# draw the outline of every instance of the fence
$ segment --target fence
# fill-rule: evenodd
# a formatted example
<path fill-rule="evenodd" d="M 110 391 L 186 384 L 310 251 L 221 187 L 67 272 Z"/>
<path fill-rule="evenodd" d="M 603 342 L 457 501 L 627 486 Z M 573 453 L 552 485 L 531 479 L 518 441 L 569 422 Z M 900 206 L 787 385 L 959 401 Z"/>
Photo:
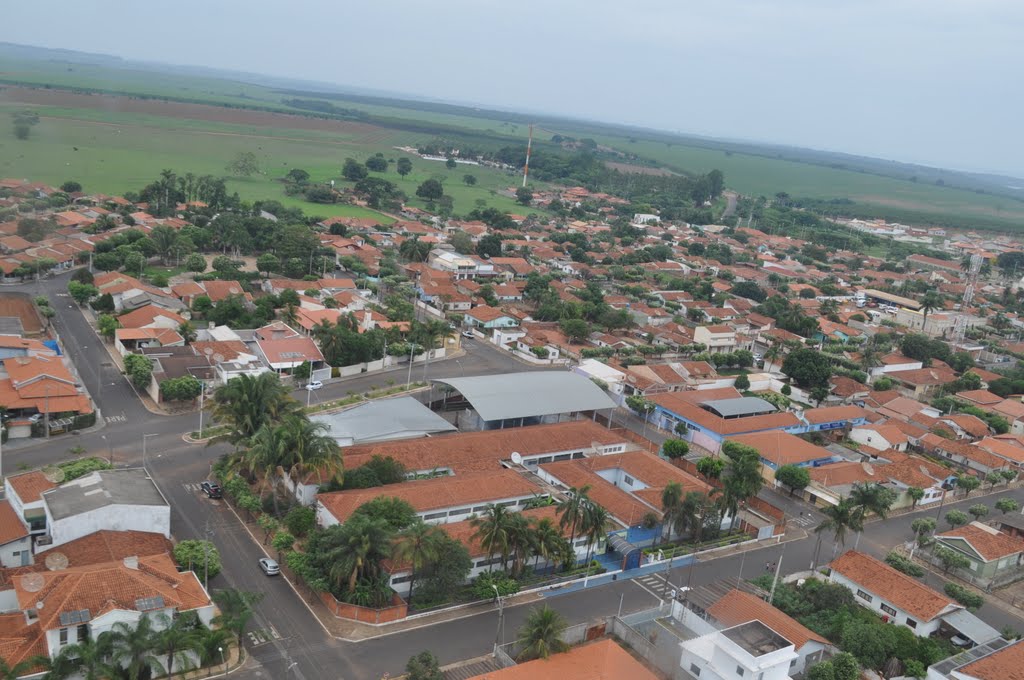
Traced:
<path fill-rule="evenodd" d="M 567 627 L 560 636 L 561 640 L 571 646 L 577 645 L 603 637 L 607 634 L 608 619 L 601 619 L 595 622 L 588 622 Z M 501 645 L 495 647 L 495 658 L 502 669 L 516 664 L 515 660 L 522 652 L 525 646 L 521 639 Z"/>

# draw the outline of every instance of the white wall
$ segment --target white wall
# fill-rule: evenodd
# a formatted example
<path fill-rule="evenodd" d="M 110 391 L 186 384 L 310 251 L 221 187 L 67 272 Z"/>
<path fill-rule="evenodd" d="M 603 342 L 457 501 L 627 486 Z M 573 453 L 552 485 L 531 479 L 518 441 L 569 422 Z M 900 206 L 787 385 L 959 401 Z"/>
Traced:
<path fill-rule="evenodd" d="M 54 520 L 47 506 L 47 521 L 52 543 L 45 548 L 48 550 L 60 545 L 102 530 L 125 531 L 158 532 L 170 539 L 170 506 L 158 506 L 116 505 L 100 508 L 59 520 Z"/>
<path fill-rule="evenodd" d="M 917 622 L 917 627 L 911 629 L 917 636 L 926 637 L 937 631 L 942 618 L 937 617 L 927 622 L 916 619 L 903 610 L 884 600 L 873 593 L 868 586 L 859 585 L 833 570 L 829 577 L 829 581 L 843 585 L 854 593 L 854 599 L 856 603 L 881 615 L 887 615 L 893 621 L 901 625 L 905 625 L 908 618 Z M 867 593 L 872 597 L 871 603 L 857 595 L 858 589 Z M 896 612 L 895 616 L 881 609 L 883 604 L 893 608 Z"/>
<path fill-rule="evenodd" d="M 13 568 L 33 563 L 32 554 L 31 538 L 27 536 L 0 546 L 0 565 L 6 568 Z M 22 562 L 23 554 L 27 554 L 28 558 L 26 562 Z"/>

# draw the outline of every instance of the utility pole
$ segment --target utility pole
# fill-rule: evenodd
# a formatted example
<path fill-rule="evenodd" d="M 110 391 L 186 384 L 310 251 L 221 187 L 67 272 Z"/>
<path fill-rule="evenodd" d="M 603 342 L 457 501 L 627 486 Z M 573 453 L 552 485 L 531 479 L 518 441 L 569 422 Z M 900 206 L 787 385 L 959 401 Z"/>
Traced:
<path fill-rule="evenodd" d="M 202 439 L 203 437 L 203 413 L 204 405 L 205 387 L 205 383 L 202 383 L 202 387 L 200 395 L 199 420 L 199 438 Z"/>
<path fill-rule="evenodd" d="M 498 605 L 498 622 L 494 645 L 494 654 L 496 657 L 503 623 L 503 600 L 496 585 L 492 583 L 492 588 L 494 589 Z"/>

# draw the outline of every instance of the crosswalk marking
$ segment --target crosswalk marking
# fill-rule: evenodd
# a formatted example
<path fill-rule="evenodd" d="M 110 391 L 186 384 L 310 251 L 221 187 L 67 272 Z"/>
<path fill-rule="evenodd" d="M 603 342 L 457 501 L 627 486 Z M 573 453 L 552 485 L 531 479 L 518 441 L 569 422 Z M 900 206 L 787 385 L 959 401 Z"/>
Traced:
<path fill-rule="evenodd" d="M 815 520 L 810 516 L 803 516 L 791 517 L 789 521 L 796 524 L 806 527 L 810 526 L 815 524 Z"/>
<path fill-rule="evenodd" d="M 200 483 L 183 483 L 182 485 L 187 491 L 192 492 L 198 492 L 200 489 Z"/>
<path fill-rule="evenodd" d="M 268 629 L 260 629 L 248 632 L 247 635 L 250 641 L 251 646 L 258 646 L 273 641 L 271 640 L 281 639 L 281 636 L 272 625 Z"/>

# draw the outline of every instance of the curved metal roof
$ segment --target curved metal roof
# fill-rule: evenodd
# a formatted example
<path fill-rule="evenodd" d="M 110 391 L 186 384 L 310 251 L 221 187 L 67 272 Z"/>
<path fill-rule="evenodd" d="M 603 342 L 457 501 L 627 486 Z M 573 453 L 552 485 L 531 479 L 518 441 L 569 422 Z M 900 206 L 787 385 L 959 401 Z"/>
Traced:
<path fill-rule="evenodd" d="M 557 370 L 525 372 L 456 378 L 435 379 L 431 382 L 447 385 L 459 392 L 472 406 L 483 420 L 488 421 L 534 417 L 584 411 L 614 409 L 616 405 L 603 391 L 588 378 L 571 372 Z"/>

